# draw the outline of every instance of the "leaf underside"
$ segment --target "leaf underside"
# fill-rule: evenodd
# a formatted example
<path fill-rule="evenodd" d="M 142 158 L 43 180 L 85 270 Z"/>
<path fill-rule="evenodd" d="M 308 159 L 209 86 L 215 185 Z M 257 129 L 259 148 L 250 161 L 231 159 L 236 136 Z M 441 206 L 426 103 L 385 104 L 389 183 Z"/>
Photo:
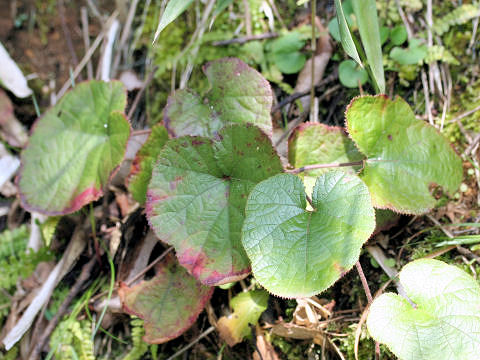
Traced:
<path fill-rule="evenodd" d="M 420 259 L 407 264 L 400 273 L 400 281 L 409 297 L 415 304 L 415 308 L 404 298 L 396 294 L 390 293 L 383 294 L 372 302 L 367 321 L 368 330 L 374 339 L 387 345 L 396 356 L 403 360 L 453 360 L 476 359 L 480 353 L 480 288 L 477 282 L 461 269 L 434 259 Z"/>
<path fill-rule="evenodd" d="M 204 137 L 184 137 L 168 140 L 155 166 L 147 194 L 147 216 L 152 227 L 159 238 L 174 246 L 180 263 L 194 276 L 203 283 L 209 285 L 217 285 L 234 281 L 245 277 L 250 271 L 248 259 L 241 243 L 241 230 L 244 219 L 244 209 L 248 194 L 255 184 L 282 171 L 280 160 L 268 137 L 253 125 L 229 125 L 220 131 L 214 141 Z"/>
<path fill-rule="evenodd" d="M 277 175 L 258 184 L 251 192 L 247 203 L 242 242 L 251 261 L 253 273 L 260 284 L 273 294 L 283 297 L 308 297 L 321 292 L 329 287 L 354 265 L 358 259 L 362 245 L 372 233 L 375 227 L 375 217 L 368 190 L 364 183 L 356 176 L 339 171 L 333 171 L 324 174 L 319 177 L 314 188 L 312 199 L 314 211 L 306 211 L 306 198 L 303 183 L 298 177 L 290 174 Z"/>
<path fill-rule="evenodd" d="M 122 161 L 130 131 L 130 126 L 123 113 L 126 103 L 126 95 L 123 85 L 119 82 L 110 82 L 90 81 L 78 85 L 68 93 L 36 123 L 29 143 L 22 155 L 22 166 L 19 178 L 19 182 L 22 204 L 27 209 L 50 215 L 58 215 L 74 212 L 102 195 L 102 189 L 107 183 L 112 172 Z"/>
<path fill-rule="evenodd" d="M 144 325 L 146 333 L 143 339 L 149 343 L 163 343 L 178 337 L 194 323 L 213 293 L 213 288 L 200 284 L 172 259 L 168 259 L 166 263 L 161 266 L 154 278 L 129 288 L 125 284 L 118 290 L 124 310 L 128 313 L 144 319 Z"/>
<path fill-rule="evenodd" d="M 406 102 L 398 97 L 393 101 L 381 95 L 360 97 L 353 100 L 347 109 L 346 116 L 346 126 L 349 134 L 361 152 L 367 156 L 366 164 L 360 176 L 367 185 L 371 193 L 374 206 L 381 208 L 386 208 L 403 213 L 418 214 L 425 213 L 435 205 L 435 200 L 430 193 L 429 187 L 433 185 L 440 185 L 447 191 L 451 193 L 457 190 L 462 178 L 462 162 L 448 142 L 435 128 L 424 122 L 415 118 L 414 113 Z"/>
<path fill-rule="evenodd" d="M 195 135 L 208 137 L 214 135 L 224 126 L 231 123 L 251 123 L 257 126 L 268 135 L 272 135 L 272 125 L 270 113 L 273 99 L 272 91 L 268 81 L 263 78 L 261 74 L 240 60 L 233 58 L 224 58 L 207 63 L 203 69 L 211 85 L 210 90 L 202 96 L 198 95 L 190 90 L 179 90 L 173 95 L 169 97 L 164 116 L 164 123 L 169 132 L 173 136 Z"/>

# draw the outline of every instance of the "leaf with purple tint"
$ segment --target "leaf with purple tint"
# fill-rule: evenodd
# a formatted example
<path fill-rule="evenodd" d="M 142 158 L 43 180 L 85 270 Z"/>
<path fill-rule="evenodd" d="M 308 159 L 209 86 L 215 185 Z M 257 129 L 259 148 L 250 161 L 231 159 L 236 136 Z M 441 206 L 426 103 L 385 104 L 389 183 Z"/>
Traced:
<path fill-rule="evenodd" d="M 213 288 L 203 285 L 190 276 L 177 262 L 170 258 L 167 263 L 161 266 L 153 279 L 143 282 L 130 288 L 124 285 L 118 290 L 124 310 L 128 313 L 144 319 L 145 335 L 142 339 L 149 343 L 157 344 L 166 342 L 179 336 L 184 332 L 194 323 L 213 293 Z"/>
<path fill-rule="evenodd" d="M 240 60 L 233 58 L 224 58 L 207 63 L 203 69 L 211 85 L 210 90 L 205 94 L 199 95 L 189 90 L 179 90 L 173 95 L 169 97 L 164 116 L 164 122 L 169 132 L 173 136 L 193 135 L 206 136 L 214 135 L 224 126 L 231 123 L 251 123 L 257 126 L 263 131 L 270 136 L 272 132 L 272 123 L 270 115 L 273 97 L 270 85 L 258 72 Z"/>
<path fill-rule="evenodd" d="M 36 123 L 29 143 L 22 155 L 22 166 L 18 182 L 23 206 L 27 209 L 50 215 L 65 214 L 78 210 L 86 204 L 99 198 L 112 173 L 123 159 L 130 132 L 130 126 L 123 113 L 126 103 L 126 95 L 123 85 L 119 82 L 91 81 L 79 84 L 67 94 Z"/>
<path fill-rule="evenodd" d="M 175 247 L 179 261 L 189 272 L 203 283 L 209 285 L 218 285 L 244 278 L 250 271 L 249 262 L 241 243 L 241 230 L 243 223 L 246 200 L 251 189 L 259 182 L 282 171 L 280 160 L 268 137 L 256 127 L 251 125 L 230 125 L 219 131 L 214 140 L 208 138 L 187 136 L 169 140 L 164 147 L 154 168 L 151 182 L 148 188 L 146 209 L 149 222 L 159 238 Z"/>

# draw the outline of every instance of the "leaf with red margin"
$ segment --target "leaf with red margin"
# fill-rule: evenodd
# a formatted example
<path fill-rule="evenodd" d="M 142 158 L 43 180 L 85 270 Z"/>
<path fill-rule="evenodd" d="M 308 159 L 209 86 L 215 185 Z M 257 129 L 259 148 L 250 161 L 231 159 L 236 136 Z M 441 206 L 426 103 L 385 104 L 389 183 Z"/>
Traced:
<path fill-rule="evenodd" d="M 168 134 L 164 126 L 159 124 L 151 128 L 151 132 L 147 140 L 137 154 L 133 162 L 130 174 L 128 178 L 128 188 L 134 199 L 141 204 L 145 204 L 146 198 L 147 186 L 150 181 L 154 163 L 162 149 L 168 139 Z"/>
<path fill-rule="evenodd" d="M 108 181 L 113 171 L 118 167 L 124 156 L 130 132 L 130 125 L 123 113 L 126 103 L 126 95 L 123 85 L 119 82 L 109 82 L 92 81 L 79 84 L 64 96 L 60 101 L 35 123 L 34 130 L 29 143 L 22 154 L 22 165 L 18 181 L 22 204 L 26 209 L 50 215 L 60 215 L 77 211 L 86 204 L 99 198 L 103 193 L 102 189 Z"/>
<path fill-rule="evenodd" d="M 280 160 L 268 137 L 254 125 L 227 125 L 214 140 L 203 137 L 192 137 L 188 136 L 169 140 L 164 147 L 154 168 L 152 178 L 147 193 L 146 211 L 149 222 L 158 237 L 175 247 L 180 264 L 205 285 L 218 285 L 244 278 L 250 271 L 249 262 L 241 243 L 241 229 L 243 224 L 245 204 L 250 190 L 259 182 L 283 171 Z"/>
<path fill-rule="evenodd" d="M 171 136 L 195 135 L 204 136 L 212 136 L 224 126 L 230 123 L 251 123 L 257 126 L 270 136 L 272 135 L 272 123 L 270 114 L 273 98 L 272 91 L 268 81 L 263 78 L 261 74 L 237 58 L 225 58 L 209 62 L 204 66 L 203 70 L 211 85 L 210 91 L 201 96 L 189 90 L 177 90 L 174 95 L 170 96 L 164 114 L 164 123 Z"/>
<path fill-rule="evenodd" d="M 410 106 L 400 97 L 391 100 L 383 94 L 378 96 L 364 96 L 353 99 L 346 111 L 346 126 L 349 134 L 361 152 L 366 155 L 365 167 L 359 175 L 371 191 L 374 206 L 378 208 L 385 208 L 404 213 L 415 214 L 425 213 L 435 205 L 436 200 L 430 193 L 430 187 L 435 184 L 441 186 L 447 191 L 451 193 L 455 192 L 459 186 L 463 175 L 462 162 L 446 139 L 432 126 L 416 118 Z"/>
<path fill-rule="evenodd" d="M 119 294 L 124 310 L 128 313 L 144 319 L 144 325 L 146 333 L 143 340 L 149 343 L 158 344 L 169 341 L 179 336 L 184 332 L 194 323 L 213 293 L 214 288 L 203 285 L 192 277 L 171 257 L 157 269 L 157 273 L 154 278 L 143 282 L 130 288 L 123 284 L 119 290 Z"/>

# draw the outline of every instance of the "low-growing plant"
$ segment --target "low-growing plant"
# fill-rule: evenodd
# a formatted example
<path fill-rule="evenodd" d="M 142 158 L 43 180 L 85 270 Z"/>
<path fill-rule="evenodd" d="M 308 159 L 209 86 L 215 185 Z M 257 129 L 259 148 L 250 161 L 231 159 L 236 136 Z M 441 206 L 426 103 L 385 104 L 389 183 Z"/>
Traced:
<path fill-rule="evenodd" d="M 424 214 L 436 204 L 432 189 L 441 188 L 450 195 L 456 191 L 462 180 L 462 162 L 446 139 L 432 126 L 416 118 L 410 106 L 400 97 L 391 99 L 384 95 L 356 97 L 352 100 L 345 113 L 345 128 L 331 127 L 320 124 L 304 124 L 296 128 L 289 140 L 288 166 L 284 166 L 271 140 L 273 127 L 270 115 L 273 95 L 269 84 L 259 73 L 238 59 L 227 58 L 207 63 L 203 69 L 211 85 L 209 91 L 200 95 L 191 90 L 181 90 L 171 95 L 164 111 L 163 125 L 156 125 L 135 161 L 128 186 L 135 198 L 143 204 L 151 227 L 160 240 L 175 247 L 177 261 L 171 256 L 158 268 L 156 277 L 130 288 L 124 284 L 120 292 L 125 311 L 145 319 L 145 340 L 151 343 L 161 343 L 178 336 L 192 324 L 212 295 L 213 287 L 245 278 L 252 271 L 257 283 L 275 295 L 288 298 L 305 297 L 320 293 L 337 281 L 358 262 L 362 246 L 376 230 L 375 209 L 387 209 L 406 214 Z M 79 84 L 37 122 L 29 144 L 22 155 L 22 166 L 18 181 L 23 207 L 47 214 L 68 214 L 99 198 L 110 178 L 122 161 L 131 129 L 124 113 L 126 98 L 121 83 L 93 81 Z M 450 268 L 451 283 L 447 291 L 425 276 L 433 268 L 447 265 L 422 261 L 422 284 L 433 287 L 445 302 L 430 304 L 424 312 L 414 311 L 425 306 L 425 296 L 416 296 L 415 289 L 405 289 L 415 306 L 389 295 L 388 300 L 401 302 L 401 308 L 377 305 L 383 297 L 373 303 L 368 325 L 372 335 L 388 345 L 399 357 L 408 359 L 412 348 L 396 347 L 396 341 L 414 332 L 406 334 L 403 310 L 413 318 L 407 323 L 413 330 L 418 318 L 427 333 L 410 344 L 420 347 L 441 331 L 446 322 L 428 313 L 444 306 L 468 281 Z M 384 91 L 383 67 L 377 56 L 380 45 L 378 28 L 370 34 L 365 33 L 366 24 L 363 18 L 359 24 L 364 50 L 349 40 L 346 26 L 342 39 L 357 52 L 363 53 L 360 65 L 366 67 L 377 92 Z M 466 332 L 476 330 L 475 335 L 459 337 L 452 327 L 444 337 L 454 350 L 462 344 L 469 344 L 461 356 L 480 352 L 478 319 L 462 319 L 464 310 L 472 308 L 465 297 L 455 299 L 452 321 Z M 399 328 L 383 335 L 378 311 L 394 311 L 391 317 Z M 354 11 L 376 21 L 369 0 L 363 5 L 354 1 Z M 468 289 L 478 297 L 478 288 Z M 451 359 L 461 359 L 451 350 Z M 327 171 L 332 166 L 341 170 Z M 407 266 L 415 268 L 419 262 Z"/>

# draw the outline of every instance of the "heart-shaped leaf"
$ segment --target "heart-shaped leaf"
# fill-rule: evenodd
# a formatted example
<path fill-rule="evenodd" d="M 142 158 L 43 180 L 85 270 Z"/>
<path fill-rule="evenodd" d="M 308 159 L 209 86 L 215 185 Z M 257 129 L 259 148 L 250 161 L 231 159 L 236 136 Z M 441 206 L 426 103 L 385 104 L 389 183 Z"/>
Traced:
<path fill-rule="evenodd" d="M 213 293 L 213 288 L 201 284 L 192 277 L 170 257 L 167 262 L 158 268 L 155 277 L 130 288 L 123 284 L 119 290 L 119 294 L 125 311 L 130 314 L 135 315 L 143 319 L 146 333 L 143 339 L 149 343 L 164 343 L 179 336 L 193 324 Z"/>
<path fill-rule="evenodd" d="M 108 181 L 111 174 L 123 159 L 130 130 L 130 126 L 123 113 L 126 103 L 126 95 L 123 85 L 119 82 L 110 82 L 90 81 L 78 85 L 68 93 L 36 123 L 29 143 L 22 155 L 22 166 L 19 179 L 22 204 L 26 209 L 50 215 L 58 215 L 74 212 L 90 202 L 99 198 L 103 193 L 102 189 Z"/>
<path fill-rule="evenodd" d="M 360 176 L 366 183 L 371 193 L 374 206 L 381 208 L 386 208 L 405 213 L 418 214 L 424 213 L 434 206 L 436 200 L 430 195 L 429 187 L 436 184 L 441 186 L 450 193 L 456 191 L 462 179 L 462 163 L 448 142 L 435 128 L 424 122 L 415 118 L 414 113 L 406 102 L 398 96 L 395 100 L 391 100 L 381 94 L 380 96 L 365 96 L 354 99 L 349 106 L 346 113 L 346 126 L 349 133 L 361 152 L 367 156 L 366 164 Z"/>
<path fill-rule="evenodd" d="M 233 58 L 225 58 L 207 63 L 203 69 L 211 85 L 210 91 L 201 96 L 189 90 L 181 90 L 169 97 L 167 106 L 165 109 L 164 122 L 169 132 L 173 136 L 193 135 L 210 136 L 219 131 L 224 125 L 232 123 L 251 123 L 256 125 L 270 136 L 272 132 L 272 124 L 270 114 L 273 96 L 269 83 L 255 70 L 240 60 Z"/>
<path fill-rule="evenodd" d="M 434 259 L 420 259 L 406 265 L 399 274 L 400 281 L 414 306 L 407 299 L 392 293 L 386 293 L 375 299 L 371 306 L 367 321 L 368 329 L 373 338 L 382 343 L 386 344 L 399 359 L 406 360 L 454 360 L 477 359 L 480 353 L 480 288 L 477 282 L 461 269 Z"/>
<path fill-rule="evenodd" d="M 227 316 L 223 316 L 217 321 L 217 326 L 220 336 L 226 341 L 229 346 L 233 346 L 242 341 L 244 337 L 248 336 L 251 332 L 250 326 L 256 325 L 262 313 L 267 309 L 269 294 L 263 290 L 252 290 L 254 291 L 243 292 L 235 296 L 230 302 L 230 306 L 233 308 L 234 312 Z"/>
<path fill-rule="evenodd" d="M 137 154 L 132 164 L 132 168 L 128 180 L 128 188 L 133 198 L 141 204 L 145 203 L 146 197 L 147 187 L 150 181 L 154 163 L 162 149 L 168 138 L 168 133 L 163 125 L 159 124 L 151 128 L 151 132 L 147 140 Z"/>
<path fill-rule="evenodd" d="M 248 199 L 242 241 L 251 263 L 254 275 L 261 285 L 274 294 L 283 297 L 308 297 L 324 291 L 353 266 L 359 257 L 361 247 L 375 229 L 375 217 L 368 190 L 364 183 L 356 176 L 339 171 L 332 171 L 319 176 L 313 191 L 312 202 L 315 211 L 306 211 L 306 194 L 301 180 L 296 176 L 289 174 L 281 174 L 268 179 L 255 186 Z"/>
<path fill-rule="evenodd" d="M 305 46 L 305 41 L 301 39 L 301 35 L 297 31 L 293 31 L 273 41 L 271 45 L 272 57 L 273 61 L 282 73 L 287 74 L 293 74 L 299 72 L 303 67 L 306 61 L 306 55 L 299 51 Z"/>
<path fill-rule="evenodd" d="M 280 160 L 268 137 L 257 128 L 251 125 L 229 125 L 220 131 L 214 140 L 202 137 L 185 137 L 169 140 L 164 147 L 154 168 L 151 182 L 147 194 L 147 216 L 158 237 L 175 247 L 180 264 L 186 267 L 192 275 L 206 285 L 217 285 L 230 282 L 245 277 L 249 271 L 249 263 L 241 243 L 241 230 L 244 219 L 244 210 L 248 194 L 255 184 L 282 171 Z"/>
<path fill-rule="evenodd" d="M 329 126 L 319 123 L 304 123 L 295 128 L 288 140 L 288 159 L 290 164 L 297 168 L 303 167 L 308 165 L 336 163 L 346 163 L 363 160 L 364 156 L 358 151 L 353 142 L 346 134 L 343 128 Z M 303 179 L 307 194 L 310 196 L 317 177 L 318 176 L 330 170 L 328 168 L 311 170 L 306 173 L 300 173 L 299 176 Z M 343 171 L 353 174 L 360 169 L 360 165 L 353 167 L 342 167 Z"/>

